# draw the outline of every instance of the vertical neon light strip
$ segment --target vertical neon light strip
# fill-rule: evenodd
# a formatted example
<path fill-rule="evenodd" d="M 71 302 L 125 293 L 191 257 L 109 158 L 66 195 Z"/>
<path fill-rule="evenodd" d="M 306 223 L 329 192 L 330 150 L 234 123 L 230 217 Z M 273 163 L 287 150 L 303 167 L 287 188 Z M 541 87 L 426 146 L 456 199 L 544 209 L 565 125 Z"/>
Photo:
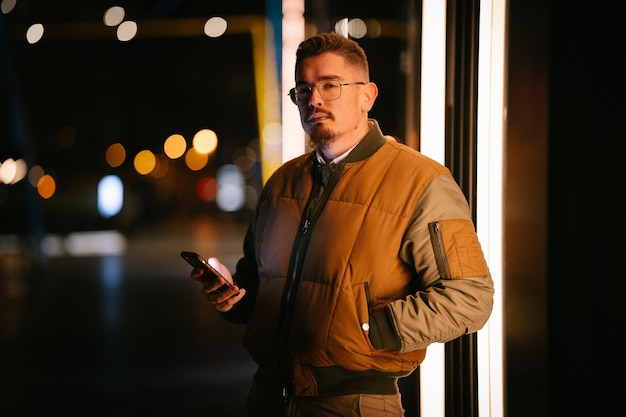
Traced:
<path fill-rule="evenodd" d="M 426 155 L 442 163 L 445 161 L 445 118 L 446 54 L 446 2 L 438 0 L 423 0 L 422 21 L 422 66 L 421 91 L 420 150 Z"/>
<path fill-rule="evenodd" d="M 261 156 L 263 162 L 262 167 L 263 183 L 282 163 L 281 156 L 282 142 L 280 123 L 280 100 L 277 94 L 278 88 L 278 75 L 275 57 L 273 27 L 267 19 L 259 19 L 250 24 L 250 30 L 253 41 L 253 47 L 258 120 L 259 128 Z"/>
<path fill-rule="evenodd" d="M 422 59 L 420 135 L 420 149 L 422 153 L 442 163 L 445 163 L 445 86 L 446 64 L 446 2 L 439 0 L 422 0 Z M 420 401 L 421 415 L 431 417 L 445 417 L 445 344 L 434 344 L 429 346 L 426 358 L 420 367 Z"/>
<path fill-rule="evenodd" d="M 304 13 L 305 9 L 304 0 L 283 0 L 283 6 L 282 37 L 283 41 L 282 56 L 282 144 L 282 158 L 283 162 L 287 161 L 304 153 L 305 149 L 305 136 L 300 123 L 300 118 L 297 106 L 293 105 L 287 95 L 289 90 L 294 84 L 294 79 L 295 57 L 297 48 L 300 42 L 304 41 L 305 31 L 305 24 Z"/>
<path fill-rule="evenodd" d="M 477 160 L 477 230 L 494 282 L 495 289 L 494 308 L 491 316 L 485 328 L 478 332 L 478 372 L 479 416 L 504 417 L 503 363 L 503 290 L 502 267 L 503 221 L 502 205 L 503 189 L 503 160 L 504 130 L 506 114 L 505 103 L 506 5 L 506 0 L 482 0 L 480 6 L 479 61 L 478 83 Z"/>

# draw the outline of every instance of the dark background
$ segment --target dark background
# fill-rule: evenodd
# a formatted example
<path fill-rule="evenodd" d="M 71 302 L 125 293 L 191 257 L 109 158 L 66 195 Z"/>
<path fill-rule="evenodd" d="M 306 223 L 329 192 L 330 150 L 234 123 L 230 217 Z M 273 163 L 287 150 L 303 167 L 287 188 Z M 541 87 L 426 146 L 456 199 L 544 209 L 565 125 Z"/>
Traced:
<path fill-rule="evenodd" d="M 588 3 L 534 0 L 508 2 L 505 162 L 505 348 L 505 408 L 507 416 L 598 416 L 619 414 L 626 393 L 624 356 L 626 259 L 624 214 L 626 121 L 624 33 L 619 12 Z M 137 180 L 136 188 L 143 201 L 152 201 L 130 243 L 129 259 L 52 259 L 42 269 L 2 247 L 0 402 L 9 415 L 66 415 L 68 410 L 97 415 L 121 415 L 152 412 L 168 415 L 222 414 L 217 410 L 240 408 L 251 370 L 238 342 L 239 330 L 214 319 L 192 283 L 184 279 L 189 271 L 178 257 L 180 248 L 221 255 L 232 266 L 240 250 L 241 222 L 249 213 L 224 216 L 209 206 L 186 207 L 177 195 L 174 206 L 151 199 L 150 184 Z M 252 107 L 238 88 L 249 90 L 249 38 L 234 37 L 230 46 L 217 47 L 227 40 L 179 39 L 169 41 L 139 38 L 123 45 L 116 41 L 44 41 L 37 45 L 25 45 L 20 34 L 39 12 L 61 21 L 100 21 L 105 2 L 97 3 L 97 13 L 87 6 L 75 16 L 70 6 L 88 2 L 21 2 L 11 15 L 0 15 L 2 82 L 0 86 L 0 158 L 25 156 L 51 165 L 78 184 L 72 193 L 94 184 L 103 162 L 96 157 L 115 135 L 130 136 L 140 144 L 171 129 L 193 132 L 197 125 L 218 124 L 235 112 L 237 119 L 221 128 L 236 140 L 249 141 L 258 135 L 253 124 L 240 123 L 245 119 L 256 120 Z M 401 65 L 402 40 L 363 40 L 368 52 L 377 62 L 372 78 L 382 87 L 375 113 L 386 133 L 404 135 Z M 130 20 L 213 15 L 221 7 L 225 16 L 242 7 L 258 11 L 263 2 L 252 1 L 210 5 L 204 2 L 134 2 L 126 6 Z M 31 215 L 25 190 L 0 186 L 0 234 L 16 231 L 28 239 Z M 78 125 L 76 148 L 61 150 L 54 147 L 58 129 L 70 121 Z M 207 44 L 247 69 L 215 65 L 200 51 Z M 323 16 L 348 14 L 334 2 L 307 2 L 308 9 Z M 204 112 L 215 104 L 204 97 L 223 85 L 229 87 L 220 97 L 218 109 L 235 108 L 233 112 Z M 387 2 L 374 10 L 402 20 L 403 2 Z M 79 199 L 63 205 L 58 222 L 44 221 L 45 230 L 73 223 L 66 210 Z M 181 57 L 178 67 L 159 57 L 161 47 Z M 148 95 L 155 84 L 162 92 L 137 106 L 143 94 Z M 94 156 L 81 164 L 62 152 Z M 101 226 L 91 217 L 77 222 L 81 227 Z M 172 79 L 158 68 L 168 68 L 185 79 Z M 109 73 L 128 83 L 125 87 L 107 80 Z M 358 3 L 365 14 L 373 2 Z M 69 63 L 83 62 L 81 72 Z M 132 64 L 121 64 L 121 58 L 134 59 Z M 146 54 L 134 48 L 145 44 Z M 75 97 L 59 106 L 65 96 Z M 194 65 L 204 61 L 201 72 Z"/>
<path fill-rule="evenodd" d="M 248 207 L 234 213 L 222 213 L 215 204 L 195 198 L 195 184 L 200 176 L 214 175 L 220 165 L 230 163 L 241 146 L 255 146 L 258 136 L 251 35 L 244 33 L 212 38 L 204 36 L 169 36 L 167 20 L 202 21 L 211 17 L 275 15 L 276 1 L 153 1 L 107 2 L 19 0 L 14 10 L 0 18 L 0 160 L 25 158 L 29 167 L 38 164 L 58 182 L 55 196 L 44 201 L 25 179 L 14 185 L 0 184 L 0 416 L 62 416 L 78 414 L 97 416 L 151 415 L 241 417 L 254 366 L 239 342 L 244 328 L 225 322 L 204 299 L 197 284 L 189 278 L 189 267 L 178 255 L 181 250 L 193 250 L 205 256 L 216 256 L 232 269 L 241 252 L 243 236 L 252 212 Z M 383 38 L 361 40 L 372 65 L 372 78 L 382 89 L 374 113 L 385 132 L 401 138 L 405 129 L 403 53 L 407 39 Z M 189 172 L 180 160 L 171 162 L 167 175 L 159 179 L 135 173 L 131 157 L 144 148 L 158 153 L 166 136 L 179 132 L 188 140 L 200 128 L 212 128 L 221 140 L 216 155 L 201 172 Z M 37 251 L 37 239 L 50 235 L 64 237 L 76 231 L 120 230 L 128 244 L 122 255 L 76 256 L 47 256 Z M 374 1 L 359 2 L 356 12 L 352 2 L 307 2 L 323 32 L 334 29 L 327 23 L 343 17 L 381 18 L 406 23 L 406 3 L 401 1 L 388 2 L 383 9 Z M 102 219 L 96 212 L 96 187 L 101 176 L 118 174 L 125 184 L 125 203 L 130 209 L 110 219 Z M 126 8 L 125 20 L 138 21 L 138 36 L 127 43 L 116 40 L 114 28 L 105 28 L 101 21 L 105 9 L 118 4 Z M 103 155 L 108 145 L 121 141 L 127 149 L 127 160 L 120 168 L 109 168 Z M 37 21 L 45 25 L 44 38 L 31 46 L 24 41 L 26 28 Z M 163 21 L 163 32 L 151 37 L 142 33 L 142 23 Z M 259 169 L 246 183 L 260 189 L 261 177 Z M 59 136 L 69 133 L 73 141 L 69 147 Z"/>
<path fill-rule="evenodd" d="M 281 3 L 274 0 L 213 3 L 186 1 L 134 1 L 122 4 L 126 10 L 125 20 L 138 21 L 138 35 L 130 41 L 120 43 L 115 36 L 115 28 L 107 28 L 101 23 L 104 10 L 117 2 L 86 2 L 65 0 L 61 2 L 21 1 L 8 15 L 0 15 L 2 74 L 0 114 L 0 160 L 25 158 L 29 166 L 39 165 L 54 176 L 58 186 L 54 198 L 44 201 L 34 196 L 26 181 L 10 186 L 0 185 L 0 216 L 14 220 L 3 224 L 1 232 L 20 233 L 38 228 L 53 232 L 115 228 L 129 231 L 143 224 L 150 225 L 162 219 L 189 213 L 219 212 L 213 203 L 206 204 L 195 197 L 194 185 L 201 176 L 214 175 L 220 165 L 232 163 L 238 149 L 249 145 L 259 154 L 252 36 L 248 33 L 228 33 L 218 38 L 210 38 L 200 33 L 202 21 L 215 16 L 274 16 Z M 384 36 L 379 38 L 363 38 L 360 42 L 369 54 L 373 80 L 379 84 L 381 92 L 371 116 L 377 118 L 386 133 L 403 139 L 405 128 L 405 39 Z M 172 161 L 167 175 L 159 180 L 137 174 L 132 167 L 132 157 L 144 148 L 159 153 L 165 138 L 179 132 L 190 142 L 194 132 L 208 127 L 218 134 L 220 145 L 209 166 L 194 174 L 185 169 L 181 161 Z M 308 3 L 315 18 L 320 31 L 334 30 L 330 23 L 344 17 L 376 18 L 396 22 L 404 30 L 407 11 L 405 1 L 394 1 L 381 10 L 374 1 L 360 3 L 357 14 L 347 2 L 316 2 Z M 134 209 L 114 219 L 104 220 L 95 212 L 95 188 L 99 179 L 106 174 L 117 174 L 124 181 L 128 203 Z M 120 168 L 110 168 L 103 157 L 107 147 L 117 141 L 125 145 L 127 160 Z M 44 38 L 33 46 L 25 42 L 25 30 L 36 21 L 45 25 Z M 195 36 L 181 36 L 168 30 L 171 21 L 184 21 L 197 26 Z M 161 22 L 164 29 L 156 35 L 142 33 L 142 24 Z M 256 175 L 247 182 L 259 191 L 261 184 L 260 160 Z M 71 145 L 61 146 L 61 132 L 69 132 L 74 137 Z M 244 220 L 250 217 L 251 211 L 245 209 L 233 215 Z M 33 205 L 32 210 L 23 210 L 24 205 Z M 278 32 L 276 42 L 282 44 Z"/>

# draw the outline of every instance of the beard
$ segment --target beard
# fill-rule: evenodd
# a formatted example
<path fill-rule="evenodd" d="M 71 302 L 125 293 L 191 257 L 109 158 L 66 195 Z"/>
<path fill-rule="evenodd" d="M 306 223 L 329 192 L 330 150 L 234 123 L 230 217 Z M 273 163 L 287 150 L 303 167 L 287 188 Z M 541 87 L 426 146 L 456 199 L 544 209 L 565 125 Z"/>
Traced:
<path fill-rule="evenodd" d="M 309 142 L 312 147 L 317 148 L 321 148 L 325 147 L 333 142 L 335 138 L 335 133 L 321 126 L 315 126 L 312 130 L 309 135 Z"/>
<path fill-rule="evenodd" d="M 309 133 L 309 142 L 312 147 L 316 148 L 320 148 L 325 147 L 333 142 L 339 133 L 331 130 L 323 124 L 315 124 L 311 129 Z M 324 112 L 330 117 L 332 118 L 332 114 Z"/>

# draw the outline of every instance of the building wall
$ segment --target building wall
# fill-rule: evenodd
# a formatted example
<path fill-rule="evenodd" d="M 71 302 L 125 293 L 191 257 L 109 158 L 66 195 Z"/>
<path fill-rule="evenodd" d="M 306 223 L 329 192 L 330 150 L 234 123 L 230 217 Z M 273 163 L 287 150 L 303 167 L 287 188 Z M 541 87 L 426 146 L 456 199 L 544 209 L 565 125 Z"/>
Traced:
<path fill-rule="evenodd" d="M 547 378 L 547 209 L 548 123 L 548 49 L 544 40 L 548 34 L 547 7 L 540 1 L 510 1 L 509 6 L 507 113 L 505 141 L 504 210 L 504 305 L 505 365 L 505 409 L 508 417 L 527 416 L 548 416 Z"/>
<path fill-rule="evenodd" d="M 577 416 L 615 415 L 614 409 L 621 409 L 626 391 L 624 357 L 626 252 L 624 241 L 626 230 L 624 219 L 626 128 L 624 34 L 617 13 L 588 4 L 511 0 L 509 4 L 508 123 L 506 144 L 505 261 L 506 413 L 508 417 L 560 415 Z"/>

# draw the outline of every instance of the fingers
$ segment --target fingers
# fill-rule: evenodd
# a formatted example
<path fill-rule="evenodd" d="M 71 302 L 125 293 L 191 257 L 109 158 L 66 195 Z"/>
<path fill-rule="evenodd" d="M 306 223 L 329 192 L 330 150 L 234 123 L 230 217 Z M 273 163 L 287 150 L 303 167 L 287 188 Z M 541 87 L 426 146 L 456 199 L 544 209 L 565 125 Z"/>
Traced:
<path fill-rule="evenodd" d="M 204 271 L 202 269 L 198 268 L 193 268 L 190 274 L 191 278 L 197 281 L 201 281 L 202 276 Z"/>
<path fill-rule="evenodd" d="M 223 277 L 213 277 L 208 279 L 203 275 L 201 275 L 199 280 L 202 284 L 202 292 L 206 294 L 217 292 L 219 293 L 224 292 L 225 289 L 230 289 L 232 286 L 232 282 L 228 281 Z"/>
<path fill-rule="evenodd" d="M 234 285 L 229 287 L 222 291 L 217 291 L 214 285 L 204 284 L 202 290 L 211 304 L 213 304 L 218 311 L 223 312 L 227 312 L 238 302 L 242 299 L 245 294 L 245 290 Z"/>
<path fill-rule="evenodd" d="M 202 269 L 198 268 L 193 268 L 190 274 L 191 278 L 202 283 L 201 291 L 205 294 L 207 298 L 215 307 L 218 311 L 223 312 L 229 311 L 234 305 L 242 299 L 245 294 L 245 290 L 233 284 L 232 276 L 228 268 L 221 263 L 216 257 L 207 258 L 208 263 L 220 273 L 222 277 L 216 277 Z"/>
<path fill-rule="evenodd" d="M 232 309 L 234 305 L 242 299 L 245 294 L 245 289 L 238 289 L 238 292 L 236 292 L 236 295 L 230 297 L 221 302 L 217 302 L 215 305 L 216 310 L 220 312 L 226 312 Z M 233 289 L 235 287 L 230 287 L 229 291 Z"/>

